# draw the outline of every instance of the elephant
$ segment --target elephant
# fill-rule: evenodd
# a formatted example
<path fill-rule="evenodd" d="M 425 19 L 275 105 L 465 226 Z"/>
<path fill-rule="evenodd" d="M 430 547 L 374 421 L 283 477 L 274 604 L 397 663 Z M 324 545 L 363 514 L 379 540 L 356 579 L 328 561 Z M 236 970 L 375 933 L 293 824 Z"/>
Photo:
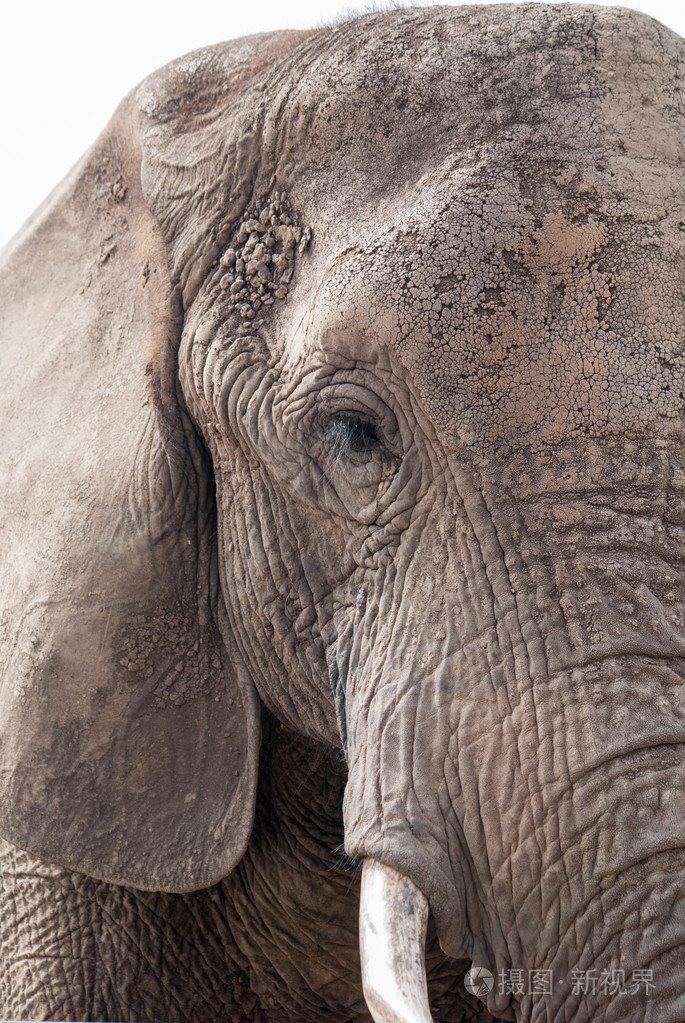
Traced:
<path fill-rule="evenodd" d="M 152 75 L 126 97 L 101 136 L 2 255 L 0 829 L 1 1014 L 6 1018 L 193 1023 L 452 1023 L 468 1021 L 685 1022 L 685 685 L 685 42 L 647 16 L 617 7 L 505 4 L 377 11 L 332 27 L 252 36 L 194 52 Z"/>

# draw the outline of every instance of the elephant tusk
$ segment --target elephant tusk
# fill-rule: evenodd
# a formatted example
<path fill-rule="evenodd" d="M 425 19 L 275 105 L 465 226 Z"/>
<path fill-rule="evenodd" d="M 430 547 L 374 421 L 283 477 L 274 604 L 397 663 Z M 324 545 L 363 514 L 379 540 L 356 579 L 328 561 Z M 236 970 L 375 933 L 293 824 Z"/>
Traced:
<path fill-rule="evenodd" d="M 427 899 L 408 877 L 372 858 L 364 860 L 362 876 L 360 914 L 360 947 L 363 991 L 366 1002 L 375 1023 L 433 1023 L 429 1006 L 425 968 L 425 940 L 429 908 Z"/>

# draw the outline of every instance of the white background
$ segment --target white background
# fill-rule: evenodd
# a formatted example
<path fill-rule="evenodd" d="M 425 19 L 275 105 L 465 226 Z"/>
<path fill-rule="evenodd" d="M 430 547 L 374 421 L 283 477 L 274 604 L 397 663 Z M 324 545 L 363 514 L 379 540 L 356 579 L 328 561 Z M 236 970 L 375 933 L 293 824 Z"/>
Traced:
<path fill-rule="evenodd" d="M 295 0 L 291 3 L 268 0 L 184 0 L 5 0 L 0 26 L 2 45 L 0 60 L 0 137 L 2 141 L 0 176 L 0 246 L 5 243 L 101 131 L 121 98 L 139 81 L 160 66 L 190 50 L 242 35 L 284 28 L 305 28 L 331 22 L 349 11 L 344 0 Z M 646 12 L 685 36 L 685 3 L 681 0 L 624 0 L 624 4 Z"/>

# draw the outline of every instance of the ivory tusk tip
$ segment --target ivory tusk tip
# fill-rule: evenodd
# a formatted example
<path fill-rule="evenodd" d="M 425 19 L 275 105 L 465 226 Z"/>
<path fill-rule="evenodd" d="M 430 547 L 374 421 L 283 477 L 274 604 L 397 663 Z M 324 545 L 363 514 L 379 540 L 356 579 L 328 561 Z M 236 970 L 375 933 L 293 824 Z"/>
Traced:
<path fill-rule="evenodd" d="M 372 858 L 367 858 L 363 865 L 360 913 L 360 945 L 364 996 L 375 1023 L 433 1023 L 429 1006 L 425 967 L 425 940 L 429 909 L 427 899 L 408 877 Z"/>

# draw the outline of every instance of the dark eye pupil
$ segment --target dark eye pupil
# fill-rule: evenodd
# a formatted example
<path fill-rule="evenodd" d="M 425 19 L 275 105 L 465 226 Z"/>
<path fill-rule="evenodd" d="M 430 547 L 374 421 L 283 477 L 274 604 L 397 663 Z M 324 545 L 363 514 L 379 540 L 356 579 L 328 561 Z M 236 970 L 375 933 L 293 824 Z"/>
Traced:
<path fill-rule="evenodd" d="M 335 444 L 341 454 L 345 452 L 352 453 L 363 453 L 372 448 L 380 446 L 380 441 L 374 425 L 366 420 L 357 417 L 345 416 L 339 416 L 333 422 Z"/>
<path fill-rule="evenodd" d="M 378 444 L 378 437 L 375 429 L 371 423 L 356 419 L 354 420 L 349 420 L 349 432 L 348 443 L 351 449 L 355 451 L 361 451 L 365 450 L 370 446 Z"/>

